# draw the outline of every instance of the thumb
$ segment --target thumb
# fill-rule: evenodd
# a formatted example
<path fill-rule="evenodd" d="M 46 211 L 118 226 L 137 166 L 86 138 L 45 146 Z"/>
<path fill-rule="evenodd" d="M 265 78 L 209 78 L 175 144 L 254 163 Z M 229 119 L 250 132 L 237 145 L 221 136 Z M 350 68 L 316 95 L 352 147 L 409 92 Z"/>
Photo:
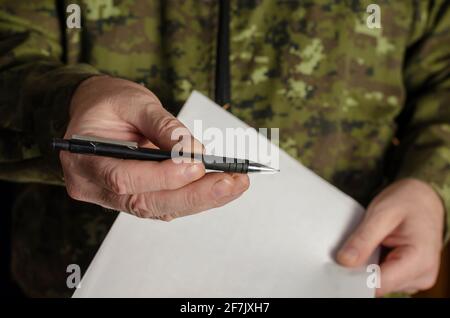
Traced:
<path fill-rule="evenodd" d="M 374 212 L 370 208 L 366 213 L 365 217 L 361 223 L 343 245 L 337 254 L 337 260 L 341 265 L 352 267 L 362 266 L 386 237 L 400 224 L 401 218 L 395 213 L 392 211 L 385 210 Z"/>

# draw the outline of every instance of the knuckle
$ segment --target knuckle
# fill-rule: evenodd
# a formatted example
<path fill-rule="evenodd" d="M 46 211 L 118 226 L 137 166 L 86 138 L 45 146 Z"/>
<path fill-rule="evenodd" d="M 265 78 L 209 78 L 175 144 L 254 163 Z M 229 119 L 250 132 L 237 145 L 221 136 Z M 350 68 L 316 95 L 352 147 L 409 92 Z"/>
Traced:
<path fill-rule="evenodd" d="M 136 216 L 140 218 L 144 218 L 147 213 L 147 208 L 145 200 L 145 198 L 141 195 L 133 194 L 135 195 L 130 195 L 126 205 L 126 209 L 131 213 Z"/>
<path fill-rule="evenodd" d="M 145 90 L 146 92 L 148 97 L 152 104 L 157 106 L 162 107 L 162 105 L 160 101 L 156 95 L 151 91 L 147 89 Z"/>
<path fill-rule="evenodd" d="M 157 130 L 162 133 L 163 132 L 167 132 L 171 131 L 176 128 L 180 126 L 180 124 L 178 120 L 174 117 L 170 116 L 163 116 L 158 120 L 157 125 Z"/>
<path fill-rule="evenodd" d="M 132 185 L 131 178 L 126 170 L 117 168 L 116 166 L 112 168 L 106 168 L 107 172 L 105 173 L 106 177 L 106 185 L 115 193 L 121 195 L 126 194 L 132 192 Z"/>
<path fill-rule="evenodd" d="M 72 183 L 67 183 L 66 185 L 66 189 L 67 193 L 72 199 L 77 200 L 79 201 L 84 199 L 84 197 L 83 193 L 80 188 Z"/>
<path fill-rule="evenodd" d="M 158 205 L 156 204 L 157 200 L 153 199 L 153 196 L 146 196 L 142 194 L 136 194 L 130 196 L 127 206 L 128 210 L 136 216 L 142 218 L 153 218 L 160 215 L 159 210 L 160 212 Z"/>
<path fill-rule="evenodd" d="M 167 222 L 169 222 L 174 219 L 173 217 L 167 214 L 166 214 L 162 216 L 161 215 L 160 220 Z"/>

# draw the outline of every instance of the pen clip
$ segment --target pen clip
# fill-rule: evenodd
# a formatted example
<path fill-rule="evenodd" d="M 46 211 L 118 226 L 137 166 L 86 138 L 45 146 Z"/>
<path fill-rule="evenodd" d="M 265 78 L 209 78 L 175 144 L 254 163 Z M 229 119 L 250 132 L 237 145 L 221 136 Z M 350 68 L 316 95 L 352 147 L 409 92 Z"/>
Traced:
<path fill-rule="evenodd" d="M 138 148 L 138 144 L 137 142 L 127 141 L 121 141 L 104 138 L 98 137 L 90 136 L 72 135 L 72 139 L 80 140 L 84 141 L 93 142 L 99 142 L 117 145 L 126 146 L 134 149 Z"/>

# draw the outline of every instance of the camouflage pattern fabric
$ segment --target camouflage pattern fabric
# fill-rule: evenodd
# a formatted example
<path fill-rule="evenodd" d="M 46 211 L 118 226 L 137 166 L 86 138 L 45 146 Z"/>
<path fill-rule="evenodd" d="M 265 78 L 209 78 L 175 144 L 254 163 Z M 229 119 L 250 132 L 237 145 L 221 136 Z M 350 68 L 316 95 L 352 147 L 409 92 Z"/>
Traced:
<path fill-rule="evenodd" d="M 396 178 L 411 177 L 423 180 L 435 187 L 450 213 L 450 44 L 450 12 L 448 0 L 430 0 L 230 0 L 231 112 L 254 127 L 280 127 L 280 146 L 315 172 L 363 204 L 367 204 L 380 188 Z M 65 8 L 69 2 L 48 0 L 34 1 L 0 0 L 0 178 L 7 180 L 62 185 L 61 172 L 55 156 L 48 153 L 46 146 L 52 136 L 62 136 L 68 119 L 67 108 L 72 93 L 83 79 L 98 73 L 105 73 L 143 83 L 159 97 L 166 108 L 175 114 L 194 88 L 214 99 L 219 4 L 216 0 L 109 0 L 69 1 L 82 6 L 82 29 L 66 29 L 65 24 Z M 28 185 L 25 194 L 18 196 L 15 212 L 16 222 L 15 248 L 23 250 L 15 254 L 16 278 L 25 290 L 32 288 L 31 295 L 55 295 L 43 277 L 30 277 L 26 272 L 47 273 L 37 267 L 52 263 L 53 271 L 64 272 L 67 262 L 73 262 L 74 249 L 60 243 L 58 250 L 37 246 L 46 242 L 25 231 L 34 227 L 36 236 L 50 234 L 41 231 L 66 231 L 68 245 L 72 234 L 74 246 L 97 248 L 103 235 L 90 236 L 90 231 L 99 232 L 102 209 L 67 201 L 63 187 Z M 381 29 L 369 29 L 366 24 L 366 7 L 375 2 L 381 7 Z M 88 245 L 75 241 L 96 237 L 98 242 Z M 53 206 L 45 201 L 57 196 L 61 203 Z M 87 224 L 72 230 L 67 224 L 78 225 L 81 221 Z M 79 260 L 93 254 L 86 250 Z M 42 221 L 48 217 L 54 221 L 49 223 Z M 68 294 L 62 287 L 59 295 Z M 38 206 L 40 213 L 32 213 Z M 39 265 L 32 261 L 41 259 Z"/>

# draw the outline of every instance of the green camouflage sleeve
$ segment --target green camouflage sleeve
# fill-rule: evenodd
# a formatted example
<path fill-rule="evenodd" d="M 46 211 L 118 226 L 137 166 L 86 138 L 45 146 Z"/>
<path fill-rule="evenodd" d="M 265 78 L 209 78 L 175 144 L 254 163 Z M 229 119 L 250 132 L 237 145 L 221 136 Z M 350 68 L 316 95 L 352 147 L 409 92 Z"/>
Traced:
<path fill-rule="evenodd" d="M 0 0 L 0 163 L 0 179 L 24 182 L 40 182 L 58 184 L 63 183 L 57 157 L 49 152 L 49 144 L 52 136 L 62 136 L 66 127 L 68 115 L 68 106 L 72 93 L 80 82 L 98 72 L 89 65 L 76 64 L 69 66 L 63 64 L 64 52 L 63 48 L 64 30 L 58 14 L 62 11 L 55 5 L 58 1 L 50 0 L 28 1 Z"/>
<path fill-rule="evenodd" d="M 445 238 L 446 242 L 450 236 L 450 183 L 450 29 L 450 10 L 449 1 L 434 1 L 434 6 L 424 6 L 429 2 L 423 1 L 424 5 L 417 14 L 416 24 L 413 29 L 411 39 L 411 45 L 407 53 L 405 63 L 405 85 L 408 95 L 408 101 L 405 115 L 408 123 L 401 138 L 402 162 L 398 178 L 410 177 L 419 179 L 428 183 L 438 192 L 442 199 L 447 212 L 447 228 Z"/>

